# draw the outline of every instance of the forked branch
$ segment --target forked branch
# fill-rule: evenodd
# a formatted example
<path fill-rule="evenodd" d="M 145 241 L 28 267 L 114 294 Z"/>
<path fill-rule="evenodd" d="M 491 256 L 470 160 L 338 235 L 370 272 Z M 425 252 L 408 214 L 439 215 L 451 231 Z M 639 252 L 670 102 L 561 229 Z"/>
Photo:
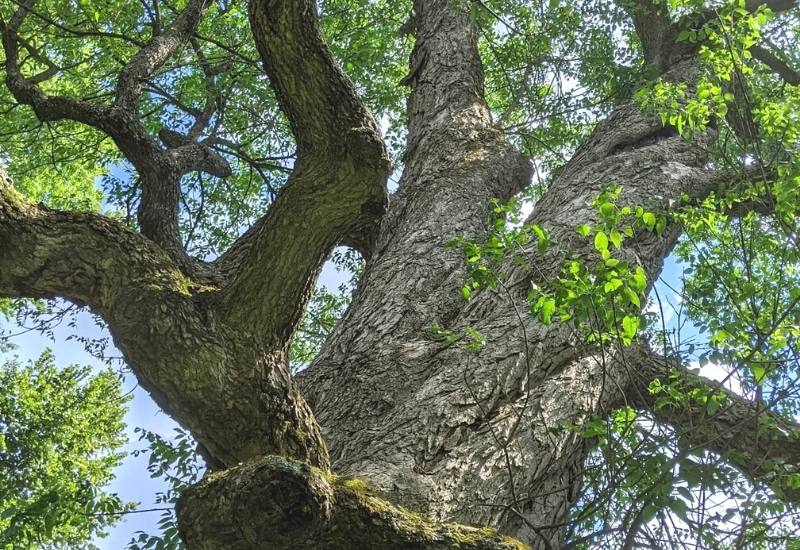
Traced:
<path fill-rule="evenodd" d="M 209 331 L 210 318 L 205 297 L 216 290 L 189 280 L 160 247 L 116 221 L 93 213 L 56 211 L 27 202 L 12 186 L 0 168 L 0 297 L 63 298 L 89 307 L 106 321 L 118 347 L 141 385 L 167 413 L 190 430 L 211 459 L 209 467 L 225 467 L 266 454 L 278 454 L 304 461 L 324 469 L 328 468 L 327 453 L 310 409 L 300 396 L 287 369 L 283 349 L 264 349 L 249 339 L 219 325 Z"/>
<path fill-rule="evenodd" d="M 361 253 L 368 255 L 387 203 L 386 181 L 390 167 L 379 129 L 350 82 L 336 64 L 322 38 L 314 1 L 253 0 L 249 5 L 251 25 L 259 51 L 282 110 L 286 113 L 298 145 L 298 158 L 286 186 L 266 215 L 237 242 L 219 262 L 222 271 L 232 277 L 220 304 L 229 322 L 275 344 L 288 342 L 313 288 L 319 270 L 333 247 L 340 242 L 359 244 Z"/>

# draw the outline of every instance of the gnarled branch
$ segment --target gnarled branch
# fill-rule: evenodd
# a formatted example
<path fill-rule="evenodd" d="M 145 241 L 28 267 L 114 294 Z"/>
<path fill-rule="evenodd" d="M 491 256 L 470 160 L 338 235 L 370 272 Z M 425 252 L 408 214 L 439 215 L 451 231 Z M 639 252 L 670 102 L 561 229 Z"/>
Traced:
<path fill-rule="evenodd" d="M 319 25 L 315 2 L 308 0 L 252 0 L 249 4 L 250 23 L 261 58 L 282 109 L 287 116 L 298 145 L 300 156 L 313 149 L 317 154 L 335 155 L 346 153 L 353 145 L 379 160 L 385 156 L 379 128 L 356 93 L 352 84 L 336 63 L 323 39 Z"/>
<path fill-rule="evenodd" d="M 159 405 L 177 421 L 190 429 L 216 467 L 229 466 L 266 454 L 277 454 L 301 460 L 324 469 L 328 467 L 327 451 L 310 410 L 298 392 L 286 366 L 284 348 L 268 349 L 218 322 L 208 307 L 207 296 L 217 291 L 214 287 L 199 285 L 188 279 L 160 247 L 114 220 L 93 213 L 63 212 L 28 203 L 12 186 L 0 168 L 0 296 L 17 297 L 63 298 L 88 306 L 106 321 L 117 345 L 139 381 Z"/>
<path fill-rule="evenodd" d="M 111 311 L 117 294 L 128 292 L 133 286 L 160 288 L 179 288 L 181 282 L 176 279 L 177 270 L 167 256 L 150 242 L 112 219 L 92 213 L 80 212 L 63 212 L 30 203 L 13 188 L 4 170 L 0 167 L 0 286 L 0 296 L 51 298 L 59 297 L 89 306 L 99 314 L 106 315 Z"/>
<path fill-rule="evenodd" d="M 255 0 L 249 4 L 251 25 L 259 51 L 282 110 L 286 113 L 298 145 L 298 158 L 285 187 L 266 215 L 237 242 L 219 262 L 222 271 L 231 275 L 231 282 L 224 291 L 220 306 L 227 321 L 277 346 L 287 343 L 294 331 L 322 264 L 336 243 L 346 241 L 363 243 L 362 253 L 369 255 L 374 235 L 387 204 L 386 181 L 390 167 L 379 129 L 350 82 L 335 63 L 321 36 L 314 1 Z"/>
<path fill-rule="evenodd" d="M 125 156 L 135 167 L 141 179 L 142 195 L 138 216 L 142 233 L 162 247 L 186 269 L 190 266 L 181 242 L 178 225 L 179 182 L 182 175 L 199 169 L 224 178 L 230 174 L 230 167 L 225 159 L 209 147 L 195 142 L 179 144 L 175 150 L 164 151 L 146 131 L 138 117 L 136 106 L 143 82 L 184 43 L 189 40 L 211 0 L 192 0 L 166 32 L 153 38 L 139 50 L 120 72 L 115 103 L 111 106 L 98 105 L 80 99 L 45 94 L 36 84 L 41 78 L 24 76 L 19 60 L 19 46 L 22 40 L 17 33 L 21 24 L 35 4 L 35 0 L 25 0 L 6 25 L 0 20 L 0 28 L 5 55 L 6 81 L 8 88 L 19 103 L 31 106 L 39 121 L 73 120 L 93 127 L 109 135 Z"/>

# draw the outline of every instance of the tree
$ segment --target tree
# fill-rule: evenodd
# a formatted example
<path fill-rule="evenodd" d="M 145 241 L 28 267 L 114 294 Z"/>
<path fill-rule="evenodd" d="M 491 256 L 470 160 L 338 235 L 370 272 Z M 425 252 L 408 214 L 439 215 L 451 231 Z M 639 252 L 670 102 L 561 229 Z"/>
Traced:
<path fill-rule="evenodd" d="M 0 493 L 0 544 L 5 548 L 72 548 L 84 544 L 116 521 L 130 506 L 121 502 L 118 496 L 99 490 L 112 479 L 112 472 L 124 455 L 119 451 L 124 442 L 122 419 L 126 398 L 121 395 L 119 381 L 115 373 L 108 370 L 91 377 L 90 368 L 73 365 L 57 371 L 51 351 L 45 351 L 38 360 L 23 367 L 14 361 L 7 361 L 0 369 L 0 380 L 5 391 L 0 398 L 0 475 L 3 489 Z"/>
<path fill-rule="evenodd" d="M 731 546 L 775 544 L 782 524 L 765 516 L 793 508 L 799 484 L 800 426 L 792 420 L 797 360 L 797 87 L 794 2 L 777 0 L 722 3 L 642 0 L 576 3 L 515 1 L 197 0 L 130 3 L 9 0 L 1 7 L 5 73 L 3 143 L 10 175 L 0 186 L 0 295 L 12 298 L 63 298 L 101 315 L 130 368 L 160 406 L 191 432 L 213 474 L 184 492 L 177 507 L 181 537 L 190 548 L 493 548 L 671 544 L 660 524 L 676 519 L 698 540 L 724 535 Z M 694 352 L 656 332 L 649 341 L 642 329 L 647 295 L 679 240 L 679 252 L 691 265 L 689 314 L 711 334 L 707 358 L 727 361 L 754 390 L 755 400 L 736 395 L 694 373 L 682 362 Z M 365 261 L 352 302 L 308 368 L 292 376 L 288 354 L 322 265 L 338 244 L 356 250 Z M 733 488 L 741 521 L 706 517 L 695 492 Z M 509 201 L 527 190 L 536 198 L 532 213 L 520 229 Z M 103 173 L 101 203 L 92 179 Z M 386 185 L 402 167 L 395 192 Z"/>

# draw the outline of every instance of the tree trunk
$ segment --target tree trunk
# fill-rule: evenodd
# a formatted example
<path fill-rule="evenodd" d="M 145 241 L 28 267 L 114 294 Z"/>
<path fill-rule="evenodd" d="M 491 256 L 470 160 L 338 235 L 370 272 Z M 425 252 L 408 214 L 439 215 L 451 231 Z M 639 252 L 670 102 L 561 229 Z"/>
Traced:
<path fill-rule="evenodd" d="M 415 0 L 410 29 L 416 39 L 410 65 L 409 130 L 403 177 L 397 192 L 387 201 L 385 183 L 389 168 L 379 129 L 323 43 L 312 1 L 252 0 L 250 21 L 267 72 L 299 145 L 296 168 L 271 210 L 215 264 L 191 264 L 178 247 L 174 185 L 160 191 L 149 181 L 140 235 L 100 216 L 57 212 L 26 203 L 0 179 L 0 243 L 0 296 L 63 297 L 89 306 L 105 319 L 124 358 L 160 406 L 193 432 L 215 472 L 183 495 L 178 509 L 182 535 L 190 548 L 522 548 L 558 548 L 580 487 L 590 441 L 571 428 L 626 402 L 648 407 L 633 360 L 646 360 L 631 349 L 591 347 L 568 323 L 546 324 L 530 314 L 529 290 L 557 278 L 566 257 L 592 265 L 600 259 L 591 241 L 575 232 L 578 225 L 599 223 L 592 201 L 612 182 L 623 188 L 618 204 L 667 213 L 686 197 L 703 198 L 720 184 L 720 175 L 707 169 L 707 148 L 713 129 L 685 140 L 631 101 L 614 109 L 556 176 L 527 221 L 548 231 L 551 247 L 542 253 L 533 242 L 520 251 L 532 264 L 528 270 L 509 260 L 497 269 L 506 276 L 496 288 L 481 290 L 466 304 L 457 291 L 466 274 L 462 251 L 445 245 L 455 237 L 478 239 L 486 232 L 493 199 L 506 200 L 529 184 L 531 165 L 494 125 L 484 94 L 476 31 L 467 10 L 448 0 Z M 325 257 L 337 243 L 353 243 L 368 258 L 352 304 L 309 369 L 292 379 L 285 354 Z M 634 16 L 648 61 L 667 79 L 693 86 L 700 70 L 693 48 L 675 45 L 673 23 L 648 0 Z M 43 112 L 111 129 L 118 111 L 86 111 L 83 103 L 58 112 L 62 102 L 33 91 L 17 68 L 12 27 L 3 31 L 11 89 L 19 100 Z M 660 231 L 637 231 L 615 255 L 655 280 L 681 229 L 671 221 Z M 482 334 L 487 344 L 475 354 L 460 341 L 451 346 L 431 337 L 426 328 L 435 323 L 460 336 L 467 327 Z M 189 36 L 208 2 L 192 0 L 169 39 Z M 141 163 L 164 161 L 174 182 L 194 164 L 178 162 L 157 147 Z M 120 98 L 127 87 L 142 78 L 120 79 Z M 499 531 L 475 529 L 444 522 L 494 527 Z M 782 453 L 778 445 L 766 449 L 772 457 Z M 145 66 L 151 73 L 163 60 Z"/>
<path fill-rule="evenodd" d="M 620 203 L 660 210 L 686 193 L 697 195 L 707 192 L 709 182 L 703 149 L 673 133 L 665 132 L 656 117 L 644 115 L 636 104 L 628 104 L 616 109 L 560 172 L 528 220 L 548 230 L 556 247 L 545 255 L 529 250 L 535 268 L 528 274 L 509 262 L 509 281 L 495 291 L 481 293 L 465 306 L 457 290 L 465 274 L 460 252 L 442 246 L 450 239 L 480 229 L 447 224 L 445 215 L 435 232 L 424 234 L 418 208 L 407 213 L 407 222 L 389 233 L 392 240 L 368 263 L 356 299 L 308 372 L 300 375 L 302 391 L 308 397 L 328 443 L 334 470 L 366 479 L 390 501 L 401 503 L 439 520 L 492 525 L 535 546 L 560 543 L 561 530 L 580 487 L 581 466 L 589 442 L 564 426 L 581 423 L 593 414 L 603 414 L 622 401 L 630 376 L 619 357 L 601 357 L 596 349 L 587 349 L 569 326 L 546 326 L 531 317 L 525 299 L 532 278 L 543 284 L 558 275 L 561 261 L 568 254 L 595 262 L 591 242 L 575 233 L 576 226 L 598 222 L 591 203 L 612 181 L 623 187 Z M 678 233 L 676 227 L 668 227 L 661 236 L 647 232 L 630 240 L 622 256 L 645 269 L 651 282 L 657 277 Z M 475 357 L 462 346 L 447 347 L 426 337 L 424 328 L 435 322 L 457 333 L 466 326 L 478 330 L 487 340 L 486 348 Z M 435 183 L 423 180 L 408 166 L 402 182 L 410 188 L 422 183 L 423 193 L 436 194 L 437 185 L 452 185 L 446 176 L 454 163 L 446 161 L 428 170 L 438 176 Z M 689 80 L 696 71 L 692 62 L 674 69 Z M 426 155 L 425 162 L 436 163 L 438 158 Z M 502 167 L 508 162 L 492 156 Z"/>

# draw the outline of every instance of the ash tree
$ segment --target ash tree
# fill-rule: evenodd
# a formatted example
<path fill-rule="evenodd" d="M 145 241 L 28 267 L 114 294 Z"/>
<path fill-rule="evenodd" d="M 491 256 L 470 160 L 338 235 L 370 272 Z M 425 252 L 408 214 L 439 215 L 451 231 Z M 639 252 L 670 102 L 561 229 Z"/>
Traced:
<path fill-rule="evenodd" d="M 493 0 L 141 0 L 3 0 L 0 7 L 3 54 L 0 209 L 0 296 L 15 300 L 65 299 L 103 318 L 128 367 L 161 407 L 192 434 L 211 472 L 183 493 L 176 507 L 180 537 L 188 548 L 385 548 L 794 547 L 800 482 L 800 427 L 797 423 L 798 255 L 798 10 L 792 1 L 629 0 L 594 2 Z M 331 320 L 343 301 L 319 296 L 303 325 L 320 269 L 338 245 L 363 261 L 351 303 L 334 327 Z M 693 341 L 652 313 L 661 300 L 653 288 L 673 250 L 686 269 L 679 313 L 700 331 Z M 742 391 L 702 377 L 691 365 L 723 364 Z M 518 209 L 526 201 L 534 205 L 526 217 Z"/>

